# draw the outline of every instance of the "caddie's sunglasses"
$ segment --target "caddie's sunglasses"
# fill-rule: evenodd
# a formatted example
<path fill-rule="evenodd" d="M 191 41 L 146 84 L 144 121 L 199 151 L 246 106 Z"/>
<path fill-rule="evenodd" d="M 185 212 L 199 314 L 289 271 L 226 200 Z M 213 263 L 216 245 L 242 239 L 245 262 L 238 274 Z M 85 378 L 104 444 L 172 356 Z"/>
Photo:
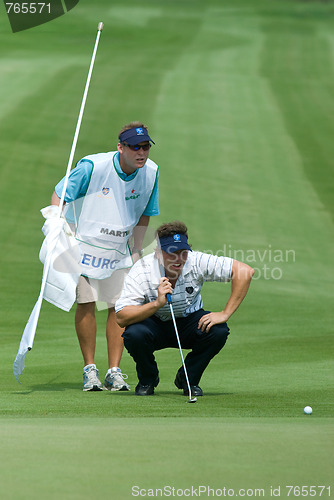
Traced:
<path fill-rule="evenodd" d="M 131 145 L 123 142 L 122 144 L 125 146 L 129 147 L 132 151 L 138 151 L 142 148 L 144 151 L 148 151 L 150 149 L 151 145 L 149 142 L 149 144 L 141 145 Z"/>

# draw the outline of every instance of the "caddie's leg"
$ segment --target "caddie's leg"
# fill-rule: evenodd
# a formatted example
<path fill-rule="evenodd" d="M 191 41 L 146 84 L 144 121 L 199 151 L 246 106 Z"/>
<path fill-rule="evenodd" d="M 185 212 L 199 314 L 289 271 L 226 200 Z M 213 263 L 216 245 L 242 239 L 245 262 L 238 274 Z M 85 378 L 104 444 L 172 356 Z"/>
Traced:
<path fill-rule="evenodd" d="M 212 326 L 209 332 L 203 332 L 197 328 L 199 319 L 210 311 L 201 310 L 197 311 L 186 318 L 182 318 L 178 320 L 178 325 L 180 333 L 181 346 L 187 349 L 192 349 L 185 358 L 185 362 L 189 379 L 190 385 L 198 385 L 204 371 L 213 357 L 218 354 L 225 344 L 229 333 L 229 329 L 226 323 L 219 324 Z M 184 377 L 183 366 L 178 370 Z"/>
<path fill-rule="evenodd" d="M 95 302 L 90 302 L 86 303 L 81 303 L 77 305 L 75 317 L 75 326 L 80 346 L 84 360 L 83 381 L 83 391 L 102 391 L 103 387 L 99 378 L 99 373 L 94 362 L 96 343 L 96 329 L 95 306 Z"/>
<path fill-rule="evenodd" d="M 111 391 L 130 391 L 130 385 L 125 380 L 129 377 L 122 372 L 119 366 L 124 346 L 124 342 L 122 336 L 124 329 L 120 328 L 116 322 L 115 307 L 108 307 L 108 315 L 106 329 L 107 344 L 109 368 L 105 376 L 104 387 Z"/>
<path fill-rule="evenodd" d="M 114 307 L 108 309 L 108 315 L 106 327 L 106 334 L 107 342 L 108 356 L 109 368 L 119 367 L 124 347 L 124 341 L 122 336 L 124 329 L 119 326 L 116 321 L 116 316 Z"/>
<path fill-rule="evenodd" d="M 95 306 L 95 302 L 91 302 L 87 303 L 77 304 L 77 307 L 75 317 L 75 326 L 80 346 L 84 361 L 84 365 L 94 364 L 95 351 L 96 343 L 96 329 Z"/>

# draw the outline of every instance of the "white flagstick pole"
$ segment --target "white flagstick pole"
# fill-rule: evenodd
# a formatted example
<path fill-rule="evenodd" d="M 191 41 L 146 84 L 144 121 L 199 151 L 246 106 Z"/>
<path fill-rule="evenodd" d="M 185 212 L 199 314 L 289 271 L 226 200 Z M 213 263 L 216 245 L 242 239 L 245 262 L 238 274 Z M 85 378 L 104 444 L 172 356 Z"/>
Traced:
<path fill-rule="evenodd" d="M 19 383 L 19 377 L 22 373 L 24 368 L 24 360 L 26 355 L 32 348 L 40 312 L 43 297 L 50 265 L 52 254 L 55 247 L 52 250 L 47 256 L 43 271 L 43 277 L 39 297 L 30 316 L 23 333 L 18 352 L 13 367 L 13 371 L 16 379 Z M 58 211 L 57 217 L 60 218 L 62 213 L 62 209 L 65 197 L 66 190 L 75 152 L 80 129 L 86 101 L 92 73 L 99 41 L 103 27 L 103 23 L 101 21 L 98 25 L 98 30 L 90 65 L 77 123 L 71 150 L 66 171 L 63 188 Z"/>
<path fill-rule="evenodd" d="M 62 212 L 62 208 L 64 200 L 69 176 L 75 152 L 80 129 L 84 110 L 88 92 L 89 87 L 94 64 L 97 50 L 101 33 L 103 28 L 103 24 L 101 21 L 98 25 L 98 30 L 94 49 L 87 78 L 86 84 L 84 92 L 80 110 L 74 137 L 70 154 L 66 173 L 60 202 L 59 207 L 58 216 L 60 217 Z"/>

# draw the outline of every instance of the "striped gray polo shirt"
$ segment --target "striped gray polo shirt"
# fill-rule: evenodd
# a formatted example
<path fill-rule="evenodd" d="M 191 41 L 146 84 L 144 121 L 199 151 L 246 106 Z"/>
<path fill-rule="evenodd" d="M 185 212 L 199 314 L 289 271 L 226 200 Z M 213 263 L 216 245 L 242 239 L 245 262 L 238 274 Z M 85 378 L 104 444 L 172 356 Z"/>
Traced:
<path fill-rule="evenodd" d="M 176 317 L 184 317 L 202 308 L 203 304 L 200 292 L 204 282 L 210 281 L 227 282 L 231 280 L 231 276 L 233 259 L 226 257 L 221 257 L 196 251 L 190 252 L 189 250 L 187 260 L 179 277 L 176 283 L 172 297 L 173 309 Z M 159 261 L 153 252 L 140 260 L 133 266 L 126 277 L 122 293 L 115 306 L 116 313 L 126 306 L 141 305 L 155 300 L 158 296 L 158 288 L 161 275 Z M 160 309 L 154 314 L 163 321 L 171 320 L 170 309 L 168 303 Z"/>

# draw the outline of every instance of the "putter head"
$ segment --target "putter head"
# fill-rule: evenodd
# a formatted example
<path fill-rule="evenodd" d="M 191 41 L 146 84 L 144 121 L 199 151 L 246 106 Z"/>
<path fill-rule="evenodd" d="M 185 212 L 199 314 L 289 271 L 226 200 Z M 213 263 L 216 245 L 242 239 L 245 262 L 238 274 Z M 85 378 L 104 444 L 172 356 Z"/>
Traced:
<path fill-rule="evenodd" d="M 186 402 L 191 403 L 196 403 L 197 402 L 197 398 L 196 397 L 191 399 L 190 399 Z"/>

